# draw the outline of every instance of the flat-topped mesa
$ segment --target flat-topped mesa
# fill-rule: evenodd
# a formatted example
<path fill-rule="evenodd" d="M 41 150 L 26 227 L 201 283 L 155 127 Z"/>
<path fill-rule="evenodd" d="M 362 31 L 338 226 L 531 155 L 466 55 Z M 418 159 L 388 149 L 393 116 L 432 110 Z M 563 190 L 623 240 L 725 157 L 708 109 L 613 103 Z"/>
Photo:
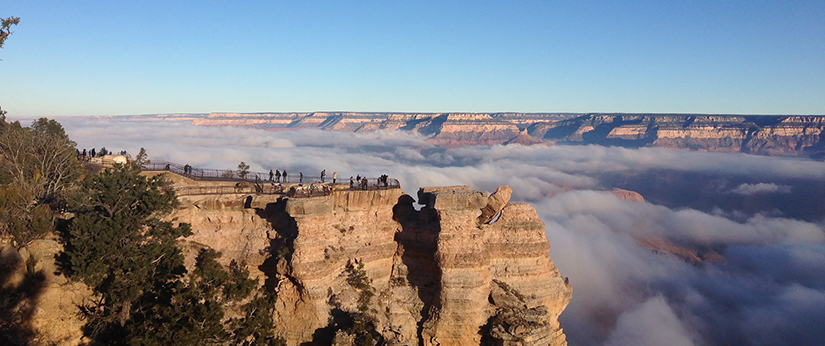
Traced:
<path fill-rule="evenodd" d="M 558 323 L 558 316 L 569 302 L 572 288 L 564 282 L 548 255 L 549 245 L 542 223 L 532 206 L 509 202 L 510 188 L 504 185 L 491 195 L 462 186 L 420 189 L 419 194 L 424 206 L 416 211 L 414 199 L 397 188 L 374 190 L 333 190 L 330 195 L 298 198 L 269 195 L 211 195 L 182 197 L 181 208 L 170 217 L 179 222 L 192 222 L 195 234 L 182 242 L 189 263 L 199 247 L 208 246 L 223 252 L 222 262 L 247 261 L 251 272 L 277 293 L 275 318 L 277 331 L 291 344 L 310 342 L 326 344 L 341 332 L 339 319 L 358 312 L 360 291 L 347 282 L 352 270 L 347 265 L 362 266 L 374 294 L 366 313 L 374 318 L 377 333 L 389 343 L 401 345 L 466 345 L 487 342 L 508 345 L 564 345 L 565 338 Z"/>

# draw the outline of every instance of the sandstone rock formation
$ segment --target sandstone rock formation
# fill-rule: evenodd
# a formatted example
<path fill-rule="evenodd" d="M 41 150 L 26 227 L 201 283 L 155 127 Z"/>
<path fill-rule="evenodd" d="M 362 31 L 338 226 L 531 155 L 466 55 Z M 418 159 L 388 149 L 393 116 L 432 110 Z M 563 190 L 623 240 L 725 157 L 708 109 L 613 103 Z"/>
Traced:
<path fill-rule="evenodd" d="M 518 135 L 503 143 L 504 145 L 519 144 L 524 146 L 537 145 L 548 145 L 548 143 L 533 137 L 528 133 L 526 129 L 523 129 Z"/>
<path fill-rule="evenodd" d="M 310 199 L 286 201 L 285 209 L 294 220 L 297 231 L 289 231 L 292 237 L 292 256 L 280 259 L 275 267 L 278 280 L 279 307 L 283 323 L 290 325 L 288 338 L 297 342 L 308 340 L 326 325 L 332 307 L 329 302 L 333 296 L 345 310 L 354 307 L 354 294 L 342 277 L 347 260 L 354 259 L 364 264 L 378 296 L 373 308 L 383 337 L 397 344 L 449 345 L 458 344 L 479 344 L 483 337 L 498 339 L 495 335 L 483 333 L 499 307 L 488 299 L 497 285 L 494 279 L 504 283 L 526 298 L 518 309 L 540 308 L 547 311 L 541 319 L 547 330 L 527 340 L 536 340 L 537 344 L 565 344 L 557 318 L 570 299 L 572 289 L 563 281 L 548 255 L 549 247 L 541 220 L 530 205 L 502 202 L 502 196 L 489 204 L 500 205 L 501 215 L 497 221 L 488 225 L 479 222 L 482 208 L 489 206 L 486 194 L 460 186 L 420 190 L 419 197 L 427 204 L 419 211 L 414 210 L 412 198 L 396 191 L 336 191 L 331 209 L 307 208 Z M 289 319 L 297 314 L 307 317 L 298 324 Z M 500 197 L 510 188 L 500 188 Z"/>
<path fill-rule="evenodd" d="M 345 343 L 353 337 L 334 329 L 331 322 L 345 313 L 357 310 L 358 292 L 347 283 L 347 263 L 361 263 L 376 295 L 369 304 L 369 314 L 375 318 L 376 332 L 383 339 L 398 345 L 476 345 L 480 344 L 527 345 L 565 345 L 566 341 L 557 318 L 570 301 L 572 288 L 563 280 L 548 254 L 549 246 L 542 223 L 532 206 L 509 202 L 511 188 L 502 185 L 491 195 L 462 186 L 420 189 L 418 198 L 425 206 L 416 211 L 414 199 L 397 189 L 373 190 L 336 190 L 331 195 L 307 198 L 283 198 L 252 195 L 252 201 L 239 202 L 246 196 L 182 197 L 182 207 L 172 216 L 176 221 L 192 223 L 195 235 L 183 241 L 193 248 L 209 246 L 225 253 L 220 261 L 245 260 L 269 287 L 277 292 L 276 322 L 279 333 L 291 344 L 314 342 L 318 344 Z"/>
<path fill-rule="evenodd" d="M 624 200 L 634 201 L 639 202 L 644 202 L 645 200 L 643 196 L 638 192 L 614 187 L 610 192 L 618 198 Z"/>
<path fill-rule="evenodd" d="M 415 199 L 396 188 L 373 190 L 336 189 L 326 196 L 288 198 L 278 195 L 195 195 L 179 197 L 181 204 L 168 218 L 171 222 L 191 222 L 194 235 L 178 241 L 190 269 L 200 248 L 209 247 L 224 253 L 218 260 L 227 265 L 233 260 L 247 263 L 252 276 L 277 293 L 275 317 L 277 333 L 291 344 L 343 345 L 357 343 L 353 335 L 341 330 L 339 320 L 361 309 L 359 290 L 348 281 L 348 264 L 361 266 L 374 295 L 364 310 L 374 320 L 375 338 L 397 345 L 567 345 L 558 318 L 571 299 L 572 287 L 562 278 L 549 256 L 549 245 L 543 225 L 534 208 L 526 204 L 509 202 L 511 187 L 501 186 L 491 195 L 462 186 L 422 188 L 417 196 L 424 206 L 415 206 Z M 0 246 L 4 263 L 24 263 L 29 256 L 40 260 L 34 270 L 44 275 L 30 323 L 41 341 L 51 344 L 77 344 L 83 340 L 77 305 L 91 299 L 92 292 L 82 283 L 70 283 L 57 273 L 53 260 L 62 247 L 56 240 L 37 240 L 18 253 L 9 246 Z M 14 285 L 26 271 L 19 264 L 5 284 Z"/>
<path fill-rule="evenodd" d="M 40 239 L 30 243 L 18 251 L 6 241 L 0 242 L 0 287 L 6 294 L 9 290 L 22 289 L 24 294 L 20 303 L 7 300 L 10 296 L 4 296 L 3 305 L 10 304 L 18 304 L 13 308 L 26 319 L 19 328 L 29 328 L 35 333 L 30 341 L 34 344 L 51 345 L 77 345 L 90 341 L 83 337 L 82 326 L 86 323 L 78 317 L 78 305 L 89 302 L 93 293 L 86 285 L 76 282 L 69 282 L 66 277 L 60 274 L 54 260 L 64 247 L 55 239 Z M 34 265 L 27 269 L 29 262 Z"/>
<path fill-rule="evenodd" d="M 560 142 L 611 145 L 630 147 L 648 146 L 713 151 L 734 151 L 767 155 L 789 155 L 820 156 L 823 149 L 820 139 L 825 126 L 825 116 L 763 116 L 670 114 L 586 114 L 575 118 L 551 122 L 538 122 L 531 125 L 529 129 L 531 136 L 546 139 L 556 139 Z"/>

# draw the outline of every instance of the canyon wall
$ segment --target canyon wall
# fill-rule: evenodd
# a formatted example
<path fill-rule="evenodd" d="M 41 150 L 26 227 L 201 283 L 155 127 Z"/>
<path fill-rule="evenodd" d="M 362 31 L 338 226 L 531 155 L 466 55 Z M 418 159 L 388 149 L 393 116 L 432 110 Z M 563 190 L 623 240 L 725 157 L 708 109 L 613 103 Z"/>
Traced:
<path fill-rule="evenodd" d="M 532 206 L 509 202 L 511 189 L 503 185 L 491 195 L 462 186 L 421 189 L 417 197 L 422 206 L 417 211 L 414 198 L 397 189 L 369 190 L 336 190 L 331 195 L 307 198 L 279 198 L 275 196 L 181 196 L 181 206 L 170 219 L 192 223 L 195 234 L 182 242 L 190 262 L 200 247 L 209 246 L 224 253 L 220 260 L 227 263 L 233 259 L 249 263 L 252 274 L 277 293 L 276 328 L 289 344 L 305 343 L 328 344 L 336 337 L 333 323 L 340 314 L 358 311 L 359 291 L 347 282 L 349 265 L 362 265 L 374 294 L 367 311 L 375 319 L 376 331 L 386 341 L 399 345 L 566 345 L 565 337 L 558 323 L 558 316 L 570 301 L 572 289 L 560 275 L 549 256 L 549 245 L 542 223 Z"/>
<path fill-rule="evenodd" d="M 825 143 L 820 141 L 824 126 L 825 116 L 672 114 L 536 113 L 375 113 L 353 112 L 308 112 L 304 113 L 214 113 L 184 117 L 178 115 L 136 116 L 136 120 L 156 119 L 189 120 L 195 125 L 212 126 L 239 126 L 273 130 L 313 129 L 356 132 L 383 130 L 396 130 L 415 131 L 428 136 L 429 141 L 444 148 L 466 145 L 517 143 L 524 145 L 540 143 L 593 144 L 633 147 L 647 146 L 712 151 L 734 151 L 765 155 L 788 155 L 821 158 L 825 155 Z"/>

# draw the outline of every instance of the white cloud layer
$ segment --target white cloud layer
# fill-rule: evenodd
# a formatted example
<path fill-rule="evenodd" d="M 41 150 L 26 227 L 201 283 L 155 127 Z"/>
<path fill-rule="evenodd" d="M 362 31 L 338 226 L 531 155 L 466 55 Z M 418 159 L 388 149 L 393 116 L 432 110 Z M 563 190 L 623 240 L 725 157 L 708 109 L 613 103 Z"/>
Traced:
<path fill-rule="evenodd" d="M 342 177 L 359 174 L 375 177 L 385 173 L 400 180 L 406 192 L 414 194 L 419 186 L 465 184 L 488 192 L 505 183 L 513 187 L 514 199 L 533 203 L 545 222 L 553 260 L 575 288 L 573 300 L 560 319 L 571 345 L 816 344 L 825 339 L 825 331 L 818 322 L 825 321 L 825 237 L 822 224 L 770 216 L 763 214 L 745 215 L 736 222 L 721 213 L 708 213 L 691 209 L 671 209 L 658 205 L 620 200 L 611 194 L 597 191 L 612 188 L 599 181 L 598 175 L 607 172 L 623 173 L 658 169 L 748 176 L 766 183 L 742 184 L 731 190 L 734 194 L 794 193 L 786 186 L 769 182 L 776 179 L 825 180 L 825 163 L 802 159 L 684 151 L 655 148 L 630 149 L 594 146 L 484 146 L 443 149 L 430 145 L 423 136 L 401 131 L 349 133 L 306 130 L 275 132 L 240 128 L 198 127 L 182 122 L 130 122 L 115 118 L 106 121 L 85 119 L 60 119 L 80 148 L 102 147 L 134 153 L 143 146 L 154 160 L 167 160 L 208 168 L 234 168 L 241 160 L 251 165 L 253 170 L 286 169 L 292 174 L 317 175 L 323 168 Z M 634 238 L 659 237 L 683 244 L 716 248 L 725 256 L 725 262 L 690 265 L 673 256 L 657 254 L 640 246 Z"/>
<path fill-rule="evenodd" d="M 754 184 L 744 183 L 731 190 L 732 193 L 743 195 L 751 195 L 765 193 L 791 193 L 791 186 L 778 185 L 773 183 L 760 183 Z"/>

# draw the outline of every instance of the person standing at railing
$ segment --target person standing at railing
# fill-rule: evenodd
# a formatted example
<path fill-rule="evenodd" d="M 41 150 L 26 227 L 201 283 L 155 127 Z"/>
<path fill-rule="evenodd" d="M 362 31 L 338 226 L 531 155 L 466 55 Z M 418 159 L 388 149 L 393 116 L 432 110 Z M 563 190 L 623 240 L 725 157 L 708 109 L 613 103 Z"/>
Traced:
<path fill-rule="evenodd" d="M 286 183 L 288 183 L 287 172 L 285 169 L 282 174 L 283 178 L 283 182 Z"/>
<path fill-rule="evenodd" d="M 333 184 L 335 184 L 337 179 L 337 174 L 338 176 L 337 172 L 333 172 Z"/>
<path fill-rule="evenodd" d="M 276 180 L 276 182 L 280 182 L 281 174 L 282 173 L 278 170 L 277 169 L 275 174 Z"/>
<path fill-rule="evenodd" d="M 274 182 L 274 175 L 272 170 L 270 170 L 269 173 L 269 181 L 270 183 Z"/>
<path fill-rule="evenodd" d="M 186 175 L 188 174 L 189 168 L 190 166 L 187 164 L 185 164 L 183 168 L 183 174 Z"/>
<path fill-rule="evenodd" d="M 322 184 L 325 181 L 326 173 L 325 169 L 323 171 L 322 169 L 320 176 Z"/>
<path fill-rule="evenodd" d="M 352 175 L 350 178 L 350 189 L 353 189 L 354 187 L 354 178 Z"/>
<path fill-rule="evenodd" d="M 303 173 L 301 172 L 299 172 L 299 183 L 302 183 L 303 181 Z"/>

